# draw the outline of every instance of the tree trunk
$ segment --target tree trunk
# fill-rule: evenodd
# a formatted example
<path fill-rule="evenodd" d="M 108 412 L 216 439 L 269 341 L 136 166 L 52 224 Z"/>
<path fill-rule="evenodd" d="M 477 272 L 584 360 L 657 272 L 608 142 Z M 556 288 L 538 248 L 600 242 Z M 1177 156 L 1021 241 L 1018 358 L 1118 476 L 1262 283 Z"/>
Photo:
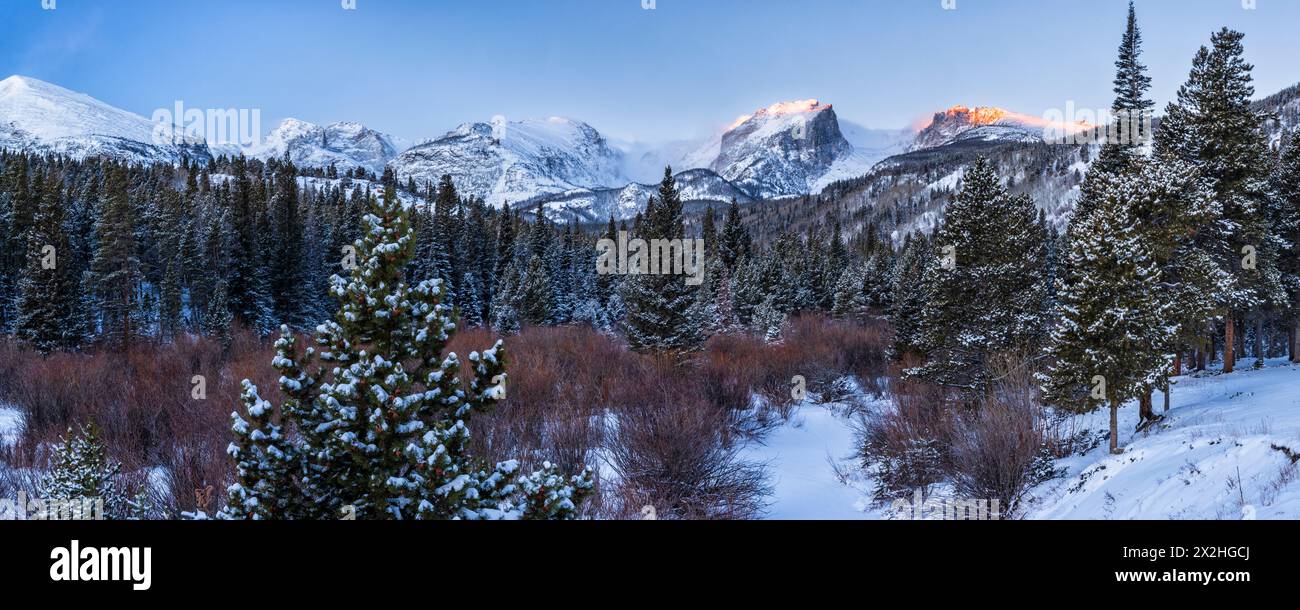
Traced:
<path fill-rule="evenodd" d="M 1178 376 L 1182 375 L 1182 354 L 1177 352 L 1174 356 L 1174 360 L 1172 366 L 1172 371 L 1171 376 Z"/>
<path fill-rule="evenodd" d="M 1118 446 L 1118 419 L 1117 415 L 1119 406 L 1117 399 L 1112 399 L 1110 403 L 1110 440 L 1109 447 L 1111 454 L 1118 454 L 1122 453 Z"/>
<path fill-rule="evenodd" d="M 1263 366 L 1266 354 L 1264 325 L 1263 316 L 1258 316 L 1255 322 L 1255 346 L 1256 368 Z"/>
<path fill-rule="evenodd" d="M 1222 373 L 1231 373 L 1234 369 L 1236 354 L 1235 319 L 1230 313 L 1225 320 L 1223 359 Z"/>
<path fill-rule="evenodd" d="M 1172 382 L 1169 382 L 1163 392 L 1163 401 L 1164 399 L 1163 410 L 1164 412 L 1168 412 L 1170 408 L 1171 402 L 1171 398 Z"/>
<path fill-rule="evenodd" d="M 1151 390 L 1147 390 L 1144 394 L 1139 397 L 1140 418 L 1140 422 L 1144 422 L 1151 421 L 1155 419 L 1153 408 L 1153 396 Z"/>
<path fill-rule="evenodd" d="M 1300 363 L 1300 354 L 1297 350 L 1300 345 L 1300 319 L 1293 319 L 1291 322 L 1291 327 L 1289 351 L 1290 360 L 1294 363 Z"/>

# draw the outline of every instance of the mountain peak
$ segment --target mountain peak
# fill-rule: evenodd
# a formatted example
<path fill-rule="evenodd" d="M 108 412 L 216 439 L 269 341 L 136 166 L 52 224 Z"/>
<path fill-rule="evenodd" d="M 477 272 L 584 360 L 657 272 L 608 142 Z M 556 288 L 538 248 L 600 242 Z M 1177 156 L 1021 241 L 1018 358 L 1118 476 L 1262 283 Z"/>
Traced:
<path fill-rule="evenodd" d="M 1068 123 L 1020 113 L 998 107 L 984 106 L 969 107 L 959 104 L 934 114 L 930 122 L 921 128 L 913 144 L 909 149 L 913 151 L 941 146 L 961 140 L 1008 141 L 1030 142 L 1043 141 L 1047 134 L 1068 135 L 1095 128 L 1092 124 L 1083 121 Z"/>
<path fill-rule="evenodd" d="M 751 114 L 739 116 L 726 130 L 732 130 L 752 120 L 774 117 L 809 114 L 832 109 L 832 104 L 822 104 L 816 99 L 807 99 L 778 102 L 760 109 Z"/>

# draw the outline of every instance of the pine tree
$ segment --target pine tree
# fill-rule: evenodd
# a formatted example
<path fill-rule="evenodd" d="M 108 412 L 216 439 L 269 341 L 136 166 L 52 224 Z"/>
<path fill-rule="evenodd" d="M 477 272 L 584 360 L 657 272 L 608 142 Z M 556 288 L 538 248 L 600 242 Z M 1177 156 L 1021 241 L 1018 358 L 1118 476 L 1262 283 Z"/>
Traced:
<path fill-rule="evenodd" d="M 18 269 L 27 262 L 28 246 L 26 239 L 37 205 L 31 192 L 28 157 L 19 154 L 6 161 L 4 174 L 0 178 L 0 222 L 5 230 L 0 236 L 0 261 L 6 269 Z M 12 330 L 16 316 L 17 282 L 15 274 L 0 274 L 0 329 L 7 331 Z"/>
<path fill-rule="evenodd" d="M 553 317 L 554 295 L 548 271 L 541 258 L 535 255 L 531 259 L 515 293 L 516 297 L 513 307 L 519 317 L 519 321 L 531 325 L 542 325 L 550 323 Z"/>
<path fill-rule="evenodd" d="M 1137 23 L 1135 7 L 1130 0 L 1126 30 L 1119 48 L 1114 85 L 1115 98 L 1112 108 L 1113 119 L 1121 123 L 1119 142 L 1108 138 L 1101 150 L 1100 155 L 1092 170 L 1113 173 L 1122 171 L 1141 156 L 1141 134 L 1135 133 L 1130 128 L 1145 124 L 1155 103 L 1145 97 L 1151 85 L 1151 78 L 1146 73 L 1146 66 L 1140 62 L 1142 38 Z"/>
<path fill-rule="evenodd" d="M 1135 227 L 1135 220 L 1130 214 L 1132 178 L 1110 176 L 1100 185 L 1097 206 L 1087 218 L 1077 219 L 1081 226 L 1071 243 L 1069 273 L 1060 292 L 1059 322 L 1053 333 L 1048 352 L 1051 363 L 1044 378 L 1044 395 L 1048 403 L 1085 413 L 1108 403 L 1110 410 L 1110 446 L 1112 453 L 1118 453 L 1117 409 L 1128 400 L 1140 398 L 1162 383 L 1172 359 L 1163 348 L 1174 329 L 1165 324 L 1166 314 L 1160 292 L 1160 271 L 1153 255 Z"/>
<path fill-rule="evenodd" d="M 756 308 L 753 318 L 753 330 L 763 336 L 765 343 L 776 343 L 780 341 L 786 323 L 788 319 L 788 315 L 777 307 L 774 297 L 769 296 Z"/>
<path fill-rule="evenodd" d="M 97 248 L 91 266 L 94 279 L 93 284 L 104 335 L 112 345 L 124 350 L 128 348 L 136 330 L 134 324 L 138 300 L 137 291 L 140 278 L 140 267 L 134 229 L 134 210 L 128 197 L 126 167 L 110 163 L 105 170 L 103 191 L 105 195 L 104 206 L 95 228 Z"/>
<path fill-rule="evenodd" d="M 1232 372 L 1235 362 L 1236 321 L 1245 314 L 1270 305 L 1276 291 L 1277 265 L 1275 248 L 1270 247 L 1266 213 L 1268 194 L 1268 142 L 1259 113 L 1252 106 L 1251 65 L 1244 61 L 1242 44 L 1243 34 L 1225 28 L 1211 36 L 1211 45 L 1198 50 L 1188 81 L 1179 89 L 1176 101 L 1169 105 L 1154 142 L 1157 156 L 1179 160 L 1197 167 L 1201 180 L 1221 207 L 1221 216 L 1199 228 L 1195 237 L 1197 247 L 1214 259 L 1219 268 L 1230 277 L 1230 284 L 1209 298 L 1218 304 L 1224 320 L 1224 372 Z M 1257 254 L 1252 268 L 1245 268 L 1243 253 L 1251 247 Z"/>
<path fill-rule="evenodd" d="M 659 274 L 631 274 L 623 283 L 623 294 L 626 310 L 625 331 L 629 344 L 634 350 L 670 352 L 680 354 L 694 352 L 701 347 L 705 338 L 700 317 L 691 310 L 696 302 L 695 288 L 686 283 L 687 277 L 663 272 L 662 266 L 668 261 L 660 261 L 661 270 Z M 681 239 L 685 237 L 681 199 L 670 167 L 666 169 L 656 197 L 652 197 L 647 206 L 644 224 L 638 236 L 649 243 L 657 239 L 666 240 Z"/>
<path fill-rule="evenodd" d="M 334 276 L 331 289 L 341 304 L 334 320 L 317 327 L 316 349 L 299 355 L 288 329 L 283 327 L 274 364 L 281 374 L 281 429 L 292 424 L 302 444 L 282 451 L 298 458 L 289 483 L 263 484 L 266 479 L 280 480 L 276 451 L 258 449 L 256 440 L 277 438 L 269 412 L 251 384 L 245 386 L 245 403 L 249 408 L 248 433 L 238 437 L 234 453 L 246 463 L 247 480 L 232 488 L 229 515 L 246 516 L 250 496 L 255 506 L 285 507 L 287 512 L 268 516 L 330 518 L 347 509 L 361 519 L 438 519 L 573 518 L 591 487 L 590 471 L 565 479 L 548 463 L 537 473 L 521 476 L 516 460 L 485 467 L 469 454 L 469 418 L 506 398 L 505 352 L 502 343 L 467 358 L 474 373 L 468 387 L 463 387 L 459 373 L 461 362 L 454 352 L 443 355 L 455 327 L 442 282 L 435 278 L 410 287 L 402 274 L 416 247 L 406 210 L 391 190 L 374 202 L 359 249 L 359 265 L 347 279 Z M 316 356 L 324 367 L 310 366 Z"/>
<path fill-rule="evenodd" d="M 108 456 L 106 447 L 100 438 L 98 427 L 92 423 L 82 426 L 79 431 L 69 428 L 61 443 L 54 448 L 52 467 L 41 483 L 42 492 L 47 500 L 56 500 L 74 507 L 103 502 L 98 511 L 107 519 L 123 519 L 129 517 L 130 505 L 119 485 L 121 465 Z M 73 518 L 85 519 L 94 516 L 85 512 L 78 515 L 75 508 Z"/>
<path fill-rule="evenodd" d="M 160 309 L 159 316 L 161 335 L 167 339 L 174 339 L 180 334 L 183 324 L 183 299 L 181 279 L 181 264 L 175 257 L 168 262 L 160 292 Z"/>
<path fill-rule="evenodd" d="M 1033 203 L 1027 197 L 1008 195 L 988 162 L 981 158 L 965 173 L 963 189 L 949 205 L 935 241 L 936 251 L 925 272 L 930 298 L 923 307 L 919 346 L 928 358 L 926 364 L 907 373 L 957 391 L 965 401 L 979 400 L 988 389 L 988 357 L 1009 350 L 1036 351 L 1046 328 L 1045 269 L 1046 240 Z"/>
<path fill-rule="evenodd" d="M 205 335 L 218 338 L 224 349 L 229 349 L 232 340 L 230 330 L 234 317 L 229 308 L 227 293 L 227 286 L 225 281 L 218 281 L 202 321 L 202 329 Z"/>
<path fill-rule="evenodd" d="M 307 322 L 305 280 L 306 282 L 302 220 L 299 207 L 299 194 L 296 169 L 286 152 L 284 158 L 274 163 L 274 181 L 273 192 L 268 207 L 269 235 L 271 239 L 266 250 L 272 317 L 277 323 L 301 326 Z"/>
<path fill-rule="evenodd" d="M 868 301 L 864 286 L 866 282 L 866 268 L 859 266 L 851 266 L 844 269 L 835 285 L 834 298 L 834 303 L 831 314 L 838 318 L 855 318 L 860 316 Z"/>
<path fill-rule="evenodd" d="M 250 177 L 245 158 L 241 155 L 235 159 L 231 170 L 233 174 L 233 186 L 230 190 L 230 221 L 236 237 L 230 257 L 231 263 L 228 288 L 231 310 L 239 321 L 251 328 L 258 330 L 265 329 L 271 315 L 271 295 L 264 269 L 266 259 L 261 238 L 265 233 L 259 225 L 258 195 L 255 191 L 256 184 Z"/>
<path fill-rule="evenodd" d="M 61 184 L 54 176 L 45 176 L 39 206 L 26 236 L 28 256 L 18 286 L 16 335 L 44 355 L 57 349 L 76 350 L 84 339 L 85 324 L 83 319 L 82 300 L 79 282 L 72 276 L 71 251 L 63 226 L 63 204 L 61 200 Z"/>
<path fill-rule="evenodd" d="M 735 270 L 739 259 L 746 257 L 750 254 L 751 241 L 750 237 L 742 222 L 740 208 L 738 203 L 734 198 L 729 206 L 721 237 L 718 252 L 723 262 L 729 270 Z"/>
<path fill-rule="evenodd" d="M 1289 145 L 1285 148 L 1276 167 L 1274 179 L 1274 190 L 1278 194 L 1272 221 L 1273 231 L 1280 239 L 1282 248 L 1279 255 L 1281 277 L 1288 297 L 1285 313 L 1287 320 L 1289 355 L 1292 362 L 1300 363 L 1300 130 L 1292 134 Z"/>
<path fill-rule="evenodd" d="M 923 310 L 930 297 L 925 275 L 930 259 L 931 246 L 924 237 L 908 237 L 902 248 L 891 275 L 890 286 L 891 294 L 889 315 L 894 331 L 894 342 L 891 348 L 893 359 L 901 361 L 920 352 L 921 330 L 921 318 Z"/>
<path fill-rule="evenodd" d="M 234 439 L 227 451 L 235 463 L 235 482 L 228 489 L 228 505 L 219 516 L 230 519 L 273 520 L 304 516 L 300 496 L 289 491 L 294 490 L 294 477 L 299 459 L 295 448 L 286 437 L 281 426 L 273 422 L 274 406 L 260 398 L 256 387 L 247 379 L 242 382 L 242 400 L 248 420 L 237 411 L 231 414 Z M 283 350 L 284 346 L 279 344 L 289 339 L 282 337 L 276 346 Z"/>

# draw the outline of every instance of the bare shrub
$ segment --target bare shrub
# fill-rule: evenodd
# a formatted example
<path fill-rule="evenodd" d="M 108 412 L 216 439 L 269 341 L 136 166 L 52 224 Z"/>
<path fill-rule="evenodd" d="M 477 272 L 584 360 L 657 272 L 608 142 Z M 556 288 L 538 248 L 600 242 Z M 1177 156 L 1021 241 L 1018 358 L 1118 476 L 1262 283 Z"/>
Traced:
<path fill-rule="evenodd" d="M 909 496 L 918 489 L 925 494 L 946 476 L 948 413 L 945 407 L 945 393 L 941 388 L 922 382 L 899 379 L 894 385 L 893 400 L 887 407 L 864 417 L 860 443 L 864 465 L 873 469 L 877 483 L 874 492 L 875 500 L 882 502 Z M 904 363 L 895 372 L 909 366 Z"/>
<path fill-rule="evenodd" d="M 650 399 L 638 406 L 621 410 L 607 432 L 607 453 L 610 465 L 618 476 L 614 505 L 615 516 L 626 518 L 639 514 L 643 507 L 652 506 L 658 518 L 687 519 L 751 519 L 761 515 L 765 498 L 770 492 L 764 466 L 743 460 L 737 443 L 728 443 L 724 437 L 725 420 L 720 412 L 702 401 L 675 395 L 676 400 L 663 401 Z M 653 392 L 656 397 L 674 393 L 662 387 Z"/>

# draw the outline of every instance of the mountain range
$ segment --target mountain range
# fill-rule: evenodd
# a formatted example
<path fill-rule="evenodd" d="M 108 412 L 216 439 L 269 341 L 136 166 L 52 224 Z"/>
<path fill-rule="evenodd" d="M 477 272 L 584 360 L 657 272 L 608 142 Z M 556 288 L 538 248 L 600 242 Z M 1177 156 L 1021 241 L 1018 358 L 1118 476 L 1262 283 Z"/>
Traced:
<path fill-rule="evenodd" d="M 155 122 L 79 93 L 29 77 L 13 76 L 0 81 L 0 149 L 77 157 L 106 156 L 136 163 L 178 163 L 183 159 L 204 163 L 219 155 L 242 154 L 264 160 L 288 155 L 299 166 L 363 169 L 378 174 L 390 168 L 401 182 L 429 183 L 448 173 L 462 193 L 480 196 L 491 204 L 544 205 L 549 212 L 582 220 L 631 217 L 643 209 L 665 167 L 672 166 L 686 202 L 707 204 L 797 198 L 821 194 L 858 200 L 879 216 L 886 207 L 893 210 L 890 223 L 902 232 L 934 224 L 946 194 L 959 184 L 962 169 L 974 155 L 995 156 L 1014 149 L 1005 159 L 1010 176 L 1052 201 L 1042 204 L 1050 216 L 1066 216 L 1076 181 L 1088 164 L 1087 147 L 1045 144 L 1044 132 L 1068 133 L 1093 127 L 1085 124 L 1060 124 L 999 108 L 955 106 L 935 113 L 928 124 L 919 128 L 873 129 L 840 120 L 832 105 L 814 99 L 780 102 L 757 109 L 704 138 L 657 144 L 612 141 L 583 121 L 562 117 L 465 123 L 441 136 L 412 144 L 354 122 L 341 122 L 323 126 L 286 118 L 256 142 L 245 145 L 206 142 L 199 138 L 158 138 Z M 1295 87 L 1259 102 L 1278 115 L 1281 127 L 1293 127 L 1300 104 L 1300 92 Z M 1041 167 L 1049 158 L 1051 167 L 1036 175 L 1025 166 Z"/>

